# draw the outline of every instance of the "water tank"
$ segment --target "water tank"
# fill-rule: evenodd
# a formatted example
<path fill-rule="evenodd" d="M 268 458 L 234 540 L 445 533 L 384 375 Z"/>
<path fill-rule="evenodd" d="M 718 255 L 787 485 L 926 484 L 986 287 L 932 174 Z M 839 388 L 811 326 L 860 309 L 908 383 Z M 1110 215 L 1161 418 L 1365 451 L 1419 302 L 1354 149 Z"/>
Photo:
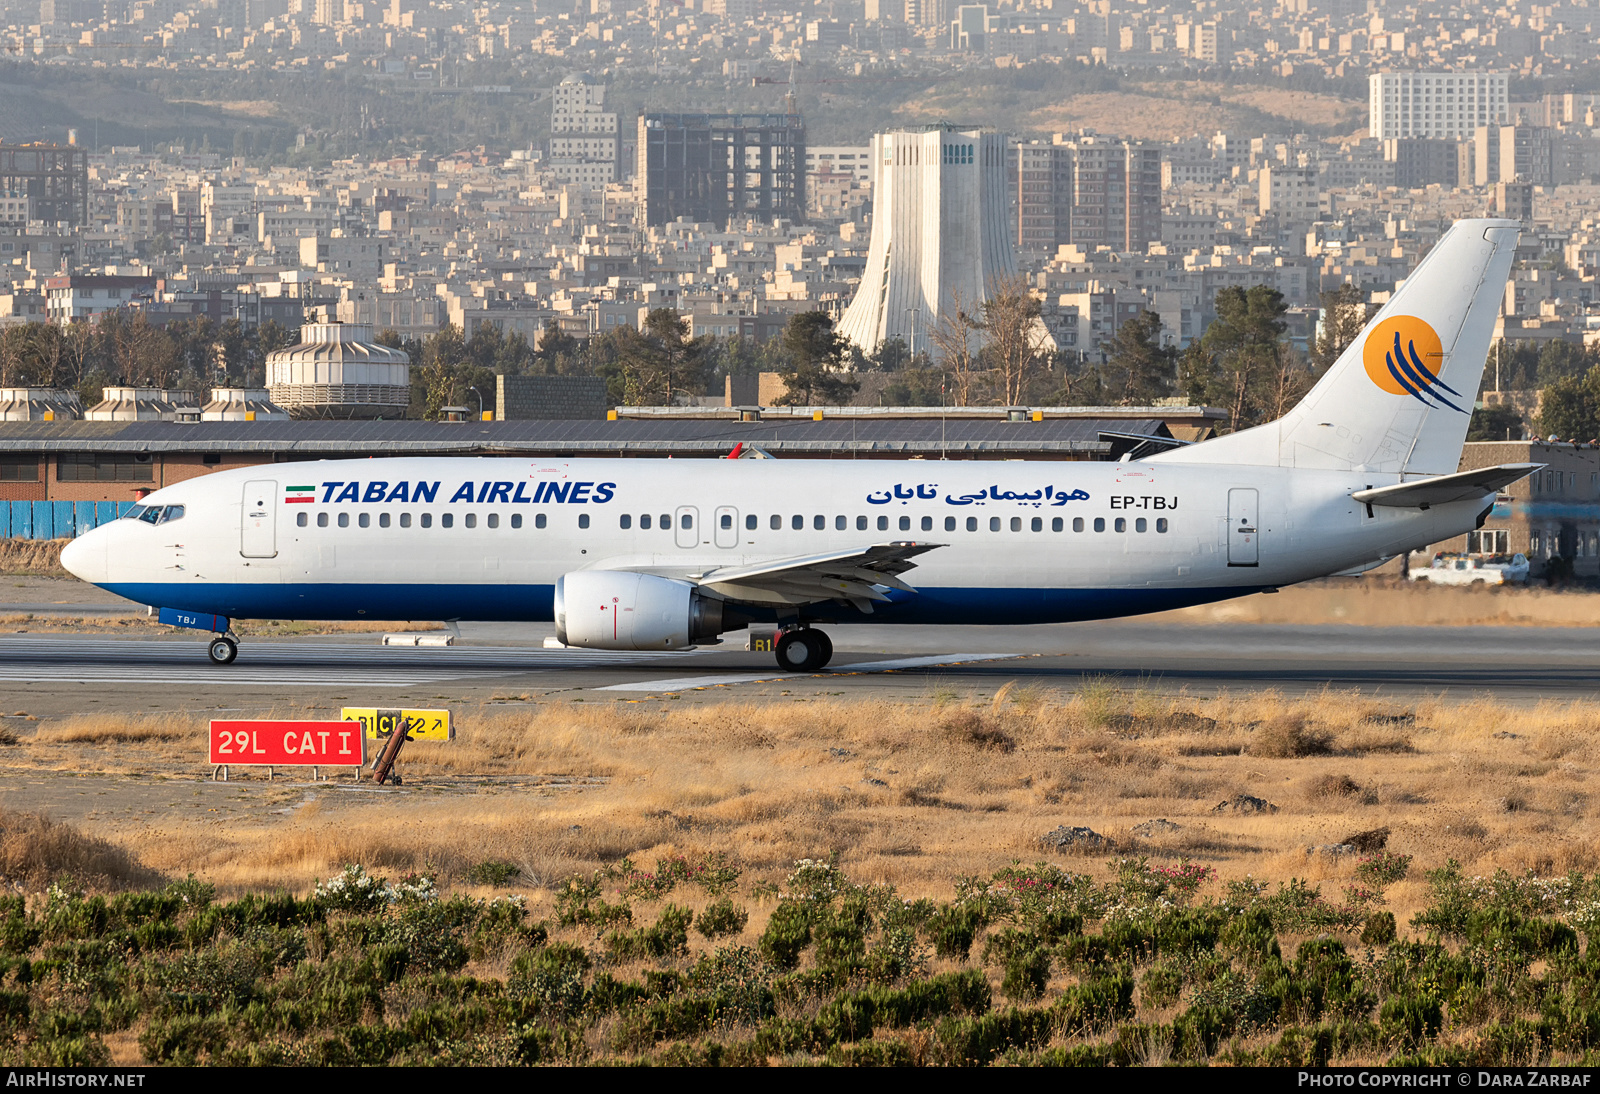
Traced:
<path fill-rule="evenodd" d="M 76 420 L 83 417 L 83 409 L 78 394 L 72 390 L 38 387 L 0 388 L 0 421 L 49 421 Z"/>
<path fill-rule="evenodd" d="M 182 419 L 193 420 L 198 414 L 199 408 L 194 393 L 184 390 L 126 386 L 108 386 L 103 389 L 101 402 L 90 408 L 83 417 L 91 421 L 176 421 Z"/>
<path fill-rule="evenodd" d="M 268 390 L 271 400 L 295 418 L 401 418 L 410 401 L 410 360 L 406 352 L 373 343 L 371 325 L 331 323 L 315 323 L 302 326 L 300 344 L 270 353 L 266 363 Z"/>
<path fill-rule="evenodd" d="M 271 401 L 266 388 L 213 388 L 210 394 L 210 401 L 201 409 L 200 419 L 204 421 L 248 421 L 287 420 L 290 416 L 288 412 Z"/>

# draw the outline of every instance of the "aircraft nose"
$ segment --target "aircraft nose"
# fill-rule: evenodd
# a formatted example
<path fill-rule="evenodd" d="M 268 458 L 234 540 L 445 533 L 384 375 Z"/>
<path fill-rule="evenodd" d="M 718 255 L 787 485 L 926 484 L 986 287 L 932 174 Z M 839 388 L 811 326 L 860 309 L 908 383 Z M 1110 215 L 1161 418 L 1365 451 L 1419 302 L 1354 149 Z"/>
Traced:
<path fill-rule="evenodd" d="M 99 583 L 107 580 L 108 572 L 107 562 L 109 534 L 103 529 L 95 529 L 80 536 L 65 546 L 61 553 L 61 565 L 75 576 L 89 583 Z"/>

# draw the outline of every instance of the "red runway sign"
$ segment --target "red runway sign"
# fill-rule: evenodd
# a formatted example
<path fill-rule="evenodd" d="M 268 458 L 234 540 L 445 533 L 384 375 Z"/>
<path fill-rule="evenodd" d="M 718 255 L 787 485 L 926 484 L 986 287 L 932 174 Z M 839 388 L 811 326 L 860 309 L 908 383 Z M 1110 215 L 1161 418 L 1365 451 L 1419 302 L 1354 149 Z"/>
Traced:
<path fill-rule="evenodd" d="M 210 763 L 214 765 L 292 765 L 359 766 L 364 764 L 365 736 L 360 723 L 339 721 L 214 721 L 210 722 Z"/>

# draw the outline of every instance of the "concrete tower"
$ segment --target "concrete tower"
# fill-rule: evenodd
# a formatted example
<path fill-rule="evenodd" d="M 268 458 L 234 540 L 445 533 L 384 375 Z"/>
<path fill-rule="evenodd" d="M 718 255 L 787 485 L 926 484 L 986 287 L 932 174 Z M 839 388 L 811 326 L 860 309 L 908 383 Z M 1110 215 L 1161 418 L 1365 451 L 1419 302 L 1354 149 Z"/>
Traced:
<path fill-rule="evenodd" d="M 1004 137 L 972 130 L 933 128 L 923 131 L 901 130 L 874 136 L 872 143 L 874 217 L 868 257 L 861 285 L 839 323 L 839 332 L 867 353 L 886 341 L 900 337 L 914 352 L 931 349 L 928 333 L 959 296 L 963 310 L 973 312 L 987 299 L 992 285 L 1017 273 L 1008 214 L 1008 185 Z"/>

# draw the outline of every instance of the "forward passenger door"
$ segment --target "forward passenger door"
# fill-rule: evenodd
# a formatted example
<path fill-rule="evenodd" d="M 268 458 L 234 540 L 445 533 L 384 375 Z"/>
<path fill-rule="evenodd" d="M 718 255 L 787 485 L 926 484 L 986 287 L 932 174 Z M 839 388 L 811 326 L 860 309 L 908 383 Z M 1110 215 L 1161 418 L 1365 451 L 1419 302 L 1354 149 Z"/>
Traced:
<path fill-rule="evenodd" d="M 246 483 L 243 489 L 241 555 L 247 558 L 271 558 L 276 556 L 275 531 L 275 518 L 278 501 L 278 483 L 274 480 L 255 480 Z"/>

